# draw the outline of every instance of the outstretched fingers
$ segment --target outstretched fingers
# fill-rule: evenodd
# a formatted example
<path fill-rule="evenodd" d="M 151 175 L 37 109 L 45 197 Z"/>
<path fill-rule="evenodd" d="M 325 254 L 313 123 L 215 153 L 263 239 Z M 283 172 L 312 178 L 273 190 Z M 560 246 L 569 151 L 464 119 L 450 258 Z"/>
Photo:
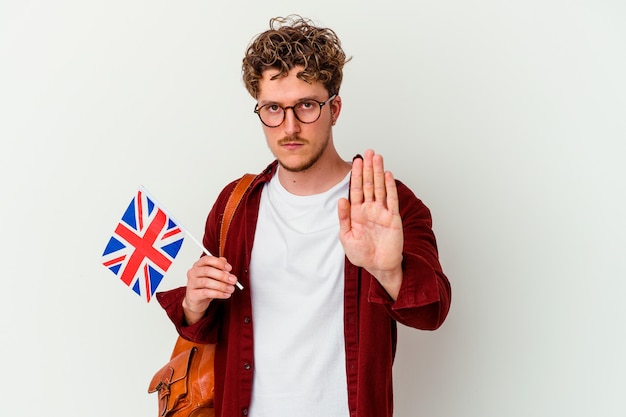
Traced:
<path fill-rule="evenodd" d="M 364 199 L 363 184 L 363 159 L 360 157 L 358 157 L 353 160 L 352 165 L 350 184 L 350 204 L 358 204 L 362 203 Z"/>
<path fill-rule="evenodd" d="M 399 214 L 399 201 L 396 183 L 393 174 L 388 171 L 384 173 L 385 180 L 386 198 L 386 206 L 389 211 L 393 214 Z"/>
<path fill-rule="evenodd" d="M 350 200 L 352 204 L 375 202 L 387 207 L 388 186 L 384 166 L 383 155 L 375 154 L 373 150 L 369 149 L 365 151 L 363 159 L 358 158 L 353 161 L 352 171 L 351 186 L 350 192 L 351 196 Z"/>
<path fill-rule="evenodd" d="M 373 156 L 374 154 L 372 150 L 366 150 L 363 161 L 362 178 L 363 198 L 364 202 L 369 202 L 374 201 L 375 195 L 374 191 L 375 189 L 375 180 L 374 175 Z"/>
<path fill-rule="evenodd" d="M 383 158 L 382 156 L 377 154 L 372 156 L 373 174 L 373 187 L 374 201 L 378 202 L 384 205 L 386 205 L 387 192 Z"/>
<path fill-rule="evenodd" d="M 350 205 L 355 206 L 366 203 L 376 203 L 395 214 L 399 213 L 399 207 L 396 184 L 392 172 L 385 172 L 383 155 L 375 154 L 373 150 L 369 149 L 365 151 L 363 158 L 358 157 L 353 160 L 350 187 L 350 196 L 349 201 Z"/>

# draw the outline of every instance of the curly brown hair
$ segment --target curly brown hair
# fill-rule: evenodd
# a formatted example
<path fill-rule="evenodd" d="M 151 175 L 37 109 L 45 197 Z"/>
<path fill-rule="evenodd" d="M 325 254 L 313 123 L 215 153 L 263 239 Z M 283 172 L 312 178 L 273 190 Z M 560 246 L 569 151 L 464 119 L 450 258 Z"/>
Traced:
<path fill-rule="evenodd" d="M 286 17 L 275 17 L 270 20 L 270 29 L 257 35 L 249 45 L 242 64 L 243 78 L 246 88 L 253 98 L 257 98 L 259 93 L 259 81 L 264 70 L 271 68 L 279 70 L 278 74 L 274 75 L 272 79 L 284 76 L 295 67 L 300 66 L 304 69 L 297 74 L 298 78 L 309 83 L 321 82 L 331 95 L 338 94 L 343 75 L 343 66 L 351 59 L 346 57 L 339 39 L 333 30 L 315 26 L 310 20 L 297 15 L 290 15 Z"/>

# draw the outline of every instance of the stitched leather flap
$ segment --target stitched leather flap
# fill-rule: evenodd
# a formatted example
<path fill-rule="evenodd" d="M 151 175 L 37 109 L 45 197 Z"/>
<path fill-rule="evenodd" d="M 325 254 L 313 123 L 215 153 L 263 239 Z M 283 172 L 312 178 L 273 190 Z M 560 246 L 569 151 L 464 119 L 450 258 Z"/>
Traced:
<path fill-rule="evenodd" d="M 154 375 L 149 385 L 148 393 L 153 393 L 166 387 L 170 390 L 172 384 L 185 378 L 189 371 L 191 360 L 198 348 L 193 348 L 182 352 L 173 358 Z M 182 383 L 180 387 L 177 386 L 175 397 L 187 394 L 187 385 Z"/>

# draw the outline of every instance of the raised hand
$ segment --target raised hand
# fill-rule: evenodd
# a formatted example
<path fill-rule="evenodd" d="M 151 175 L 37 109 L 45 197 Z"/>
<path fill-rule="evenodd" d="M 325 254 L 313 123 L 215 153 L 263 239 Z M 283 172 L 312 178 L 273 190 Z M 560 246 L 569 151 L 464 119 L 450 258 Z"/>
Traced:
<path fill-rule="evenodd" d="M 353 264 L 364 268 L 371 274 L 376 277 L 393 299 L 396 299 L 402 280 L 402 252 L 404 239 L 401 218 L 399 212 L 397 191 L 393 173 L 384 171 L 383 157 L 367 149 L 363 159 L 354 159 L 352 166 L 350 193 L 350 199 L 340 199 L 338 206 L 338 211 L 340 226 L 340 239 L 347 257 Z"/>

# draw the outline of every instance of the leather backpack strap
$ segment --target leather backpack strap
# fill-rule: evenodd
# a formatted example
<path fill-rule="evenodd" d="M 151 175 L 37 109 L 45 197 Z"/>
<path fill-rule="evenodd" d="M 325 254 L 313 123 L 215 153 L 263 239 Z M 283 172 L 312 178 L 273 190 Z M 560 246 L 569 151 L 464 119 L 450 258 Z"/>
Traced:
<path fill-rule="evenodd" d="M 219 241 L 219 249 L 218 256 L 223 256 L 227 234 L 234 214 L 244 194 L 257 175 L 251 174 L 245 174 L 239 181 L 233 190 L 226 204 L 221 223 Z"/>
<path fill-rule="evenodd" d="M 149 385 L 148 393 L 159 391 L 158 402 L 159 416 L 214 416 L 214 360 L 216 345 L 190 342 L 179 335 L 169 362 L 155 374 Z M 246 191 L 256 176 L 252 174 L 245 174 L 236 185 L 227 202 L 224 211 L 220 227 L 219 244 L 219 256 L 223 255 L 226 238 L 233 216 Z"/>

